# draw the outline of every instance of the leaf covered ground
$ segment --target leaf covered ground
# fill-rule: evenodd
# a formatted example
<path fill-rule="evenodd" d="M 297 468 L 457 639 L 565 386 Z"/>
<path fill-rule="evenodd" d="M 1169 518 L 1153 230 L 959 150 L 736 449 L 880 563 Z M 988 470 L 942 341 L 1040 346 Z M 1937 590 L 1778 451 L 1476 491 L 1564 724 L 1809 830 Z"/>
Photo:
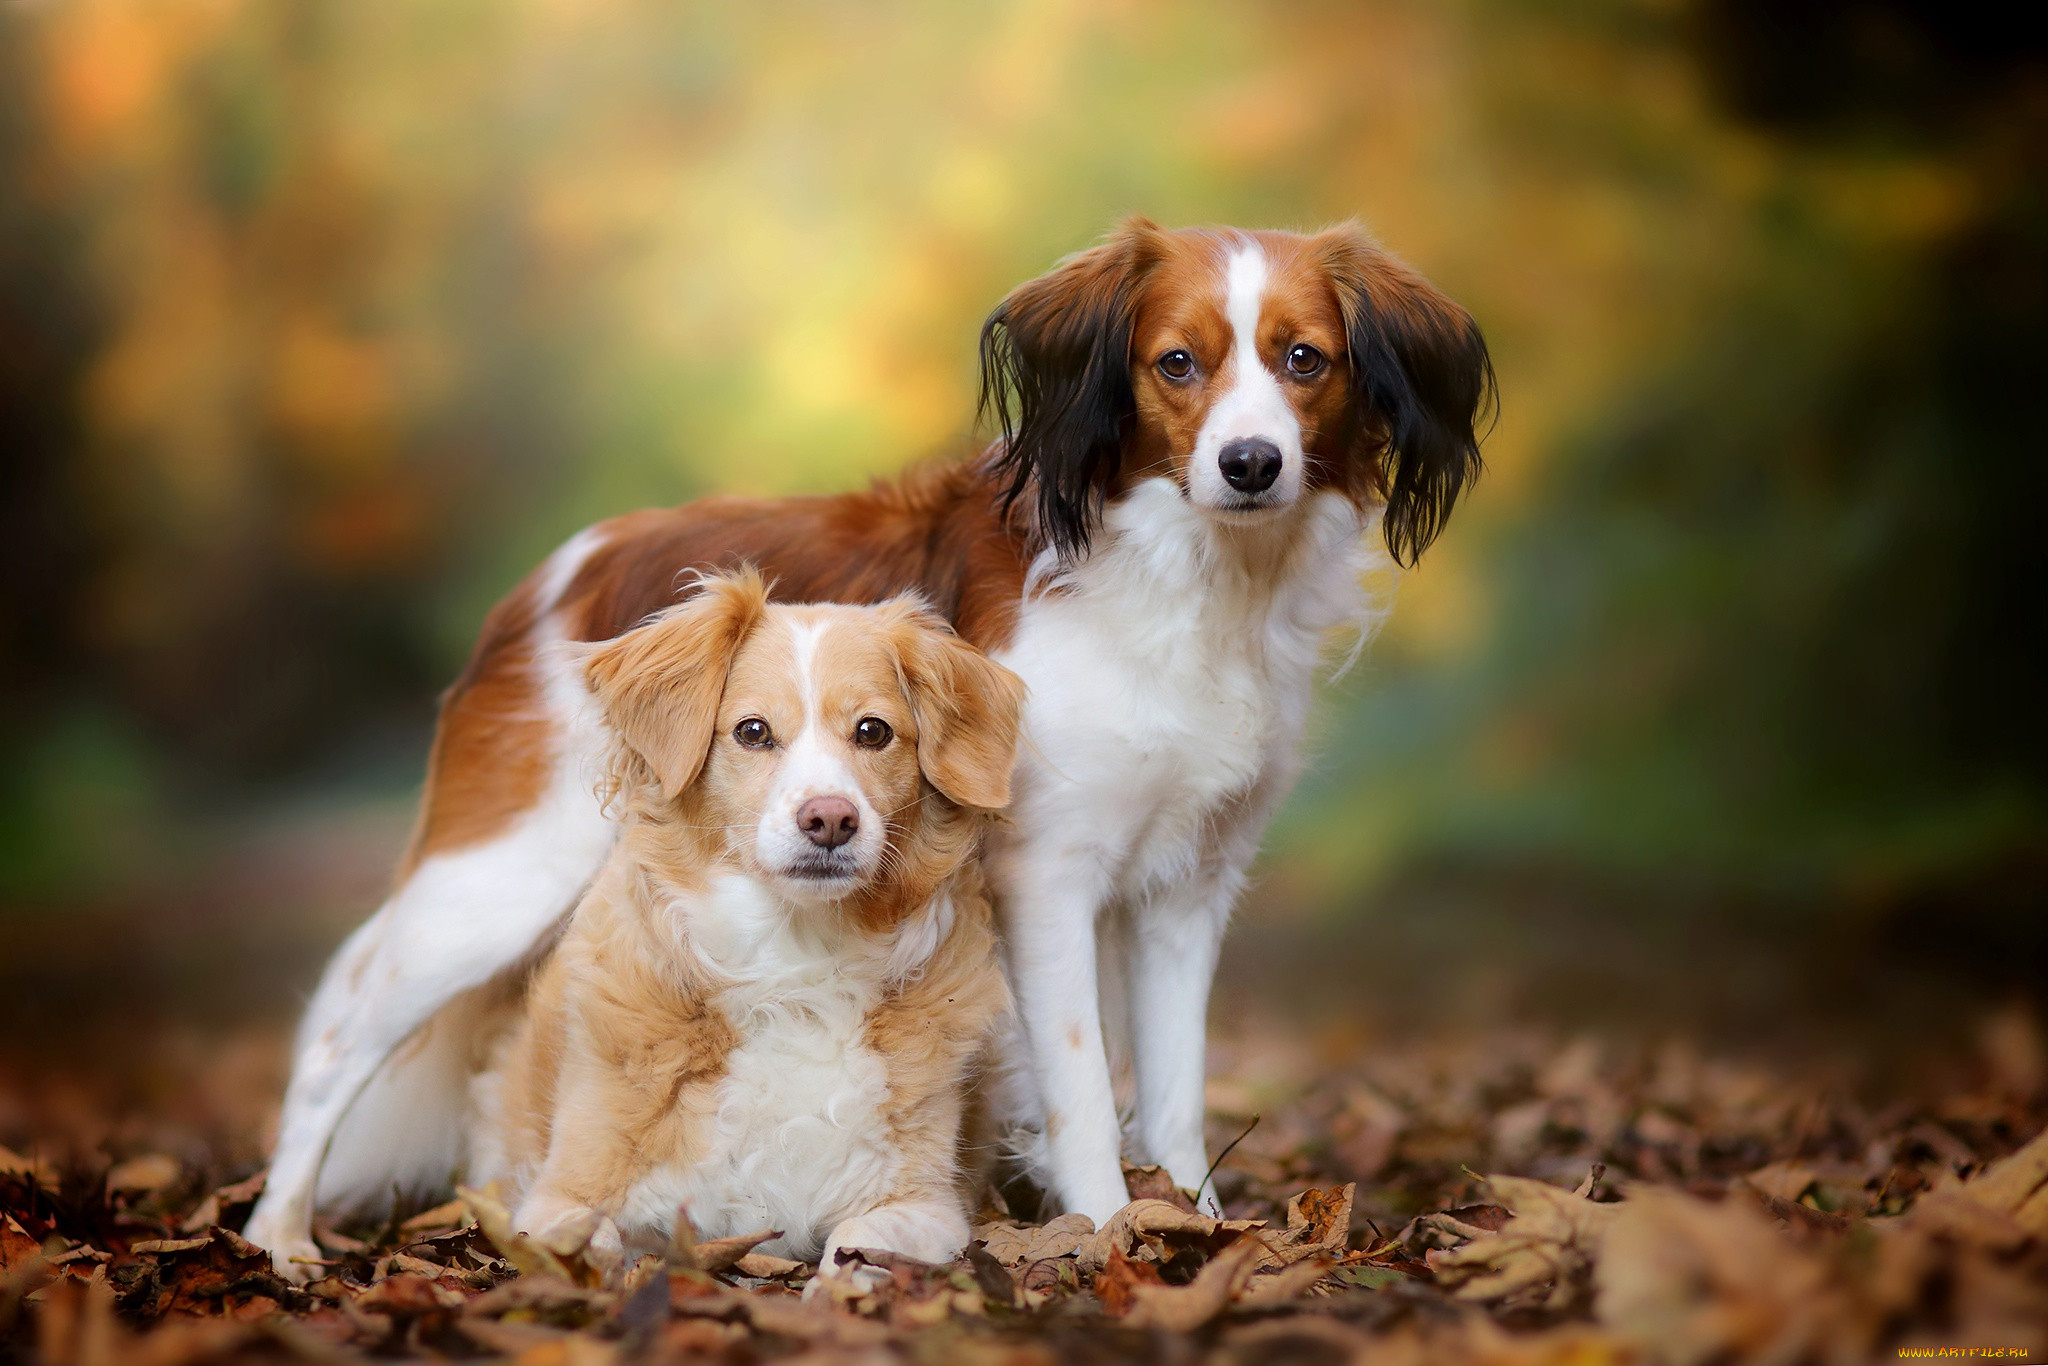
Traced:
<path fill-rule="evenodd" d="M 119 1096 L 78 1069 L 12 1074 L 0 1098 L 0 1359 L 68 1364 L 506 1357 L 531 1364 L 636 1361 L 1648 1362 L 1854 1362 L 1955 1348 L 2039 1360 L 2048 1342 L 2048 1061 L 2030 1017 L 1998 1016 L 1945 1084 L 1873 1099 L 1823 1073 L 1774 1068 L 1688 1048 L 1500 1029 L 1463 1038 L 1359 1047 L 1282 1028 L 1242 1027 L 1219 1038 L 1211 1104 L 1220 1179 L 1228 1220 L 1203 1219 L 1158 1171 L 1131 1170 L 1132 1204 L 1102 1230 L 1074 1217 L 1038 1223 L 991 1201 L 966 1256 L 946 1267 L 883 1259 L 837 1287 L 737 1240 L 678 1243 L 608 1284 L 572 1246 L 540 1247 L 512 1234 L 488 1191 L 375 1228 L 321 1229 L 327 1260 L 306 1289 L 285 1284 L 237 1231 L 261 1185 L 261 1138 L 278 1079 L 274 1038 L 188 1050 L 158 1045 Z"/>

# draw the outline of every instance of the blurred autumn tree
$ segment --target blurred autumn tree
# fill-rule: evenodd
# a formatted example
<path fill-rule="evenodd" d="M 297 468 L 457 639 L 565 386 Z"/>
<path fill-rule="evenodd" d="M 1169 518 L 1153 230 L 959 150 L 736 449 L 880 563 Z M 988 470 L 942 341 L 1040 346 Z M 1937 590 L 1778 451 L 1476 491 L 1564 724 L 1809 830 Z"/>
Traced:
<path fill-rule="evenodd" d="M 1602 0 L 1573 6 L 1290 3 L 803 4 L 775 10 L 444 0 L 403 7 L 73 0 L 0 11 L 0 409 L 8 444 L 0 622 L 0 899 L 64 900 L 173 858 L 193 820 L 340 784 L 392 792 L 415 778 L 433 693 L 454 671 L 485 605 L 555 540 L 596 515 L 715 489 L 841 488 L 964 437 L 974 325 L 1000 293 L 1134 208 L 1164 220 L 1314 224 L 1357 214 L 1477 311 L 1497 346 L 1506 400 L 1485 483 L 1401 596 L 1388 633 L 1334 700 L 1321 764 L 1281 826 L 1275 896 L 1347 909 L 1406 869 L 1565 867 L 1650 888 L 1752 888 L 1804 902 L 1990 899 L 2027 924 L 2044 828 L 2038 444 L 2024 406 L 2040 369 L 2043 87 L 2039 42 L 1975 6 Z"/>

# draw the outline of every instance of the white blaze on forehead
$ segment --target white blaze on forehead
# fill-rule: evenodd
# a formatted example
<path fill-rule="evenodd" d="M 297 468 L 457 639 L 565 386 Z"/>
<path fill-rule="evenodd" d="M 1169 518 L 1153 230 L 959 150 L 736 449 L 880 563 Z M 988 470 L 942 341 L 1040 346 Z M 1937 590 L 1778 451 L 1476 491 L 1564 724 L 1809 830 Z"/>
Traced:
<path fill-rule="evenodd" d="M 1246 240 L 1230 255 L 1225 272 L 1225 312 L 1232 331 L 1230 386 L 1211 415 L 1211 426 L 1222 416 L 1226 421 L 1219 434 L 1223 442 L 1240 437 L 1263 437 L 1281 446 L 1284 455 L 1289 450 L 1289 435 L 1298 435 L 1298 422 L 1277 381 L 1261 359 L 1258 348 L 1259 322 L 1270 276 L 1266 254 L 1255 241 Z"/>
<path fill-rule="evenodd" d="M 1261 245 L 1246 237 L 1232 247 L 1223 269 L 1224 313 L 1231 330 L 1230 361 L 1220 378 L 1222 389 L 1214 399 L 1196 439 L 1189 476 L 1189 495 L 1199 506 L 1228 507 L 1242 504 L 1242 495 L 1229 488 L 1218 471 L 1218 459 L 1225 444 L 1242 439 L 1266 440 L 1278 448 L 1282 461 L 1280 475 L 1265 500 L 1268 506 L 1291 504 L 1300 494 L 1303 472 L 1302 435 L 1299 417 L 1276 375 L 1266 366 L 1259 353 L 1259 325 L 1270 280 L 1269 262 Z"/>
<path fill-rule="evenodd" d="M 824 622 L 814 619 L 810 621 L 791 623 L 790 630 L 795 672 L 799 685 L 803 708 L 804 725 L 807 732 L 814 727 L 819 717 L 819 690 L 815 672 L 815 661 L 818 642 L 823 633 Z"/>
<path fill-rule="evenodd" d="M 1255 241 L 1245 241 L 1229 258 L 1226 270 L 1226 316 L 1232 328 L 1236 381 L 1240 386 L 1256 372 L 1264 371 L 1257 350 L 1258 325 L 1269 274 L 1268 264 L 1263 250 Z"/>
<path fill-rule="evenodd" d="M 813 617 L 791 621 L 788 627 L 794 676 L 802 706 L 800 729 L 796 733 L 778 738 L 786 750 L 776 786 L 795 803 L 808 796 L 842 792 L 852 778 L 827 741 L 822 715 L 822 691 L 817 674 L 818 645 L 826 629 L 826 621 Z"/>

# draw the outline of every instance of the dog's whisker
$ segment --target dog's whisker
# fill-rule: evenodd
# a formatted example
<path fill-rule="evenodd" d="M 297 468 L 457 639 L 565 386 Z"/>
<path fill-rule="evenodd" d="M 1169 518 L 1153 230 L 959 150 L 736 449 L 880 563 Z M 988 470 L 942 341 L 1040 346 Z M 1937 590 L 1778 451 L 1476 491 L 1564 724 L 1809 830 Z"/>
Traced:
<path fill-rule="evenodd" d="M 886 819 L 911 808 L 922 804 L 925 798 L 922 794 L 888 811 L 880 813 L 882 818 Z"/>

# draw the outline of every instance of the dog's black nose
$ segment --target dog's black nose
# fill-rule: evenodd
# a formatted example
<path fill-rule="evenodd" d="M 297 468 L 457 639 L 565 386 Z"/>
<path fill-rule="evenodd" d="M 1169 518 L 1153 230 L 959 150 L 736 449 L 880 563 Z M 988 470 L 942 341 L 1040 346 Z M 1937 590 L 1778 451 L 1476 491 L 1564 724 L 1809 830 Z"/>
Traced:
<path fill-rule="evenodd" d="M 796 821 L 799 829 L 814 845 L 826 849 L 838 848 L 852 838 L 859 828 L 858 812 L 853 803 L 844 797 L 824 796 L 811 798 L 803 803 L 797 812 Z"/>
<path fill-rule="evenodd" d="M 1263 493 L 1277 481 L 1282 465 L 1282 456 L 1275 443 L 1262 439 L 1239 439 L 1225 444 L 1219 455 L 1219 468 L 1226 482 L 1234 489 L 1249 494 Z"/>

